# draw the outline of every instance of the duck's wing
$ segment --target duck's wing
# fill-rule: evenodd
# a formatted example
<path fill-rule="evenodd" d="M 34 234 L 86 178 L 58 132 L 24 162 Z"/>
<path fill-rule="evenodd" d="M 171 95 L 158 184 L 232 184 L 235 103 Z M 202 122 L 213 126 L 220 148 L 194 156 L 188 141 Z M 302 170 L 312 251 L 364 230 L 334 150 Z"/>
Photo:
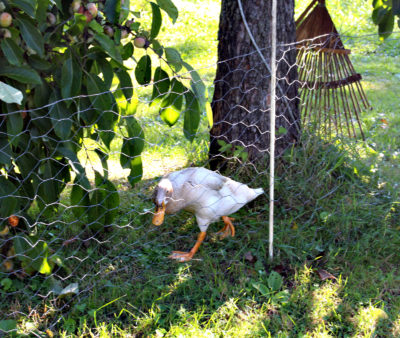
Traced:
<path fill-rule="evenodd" d="M 179 172 L 174 173 L 174 177 L 171 177 L 175 185 L 184 187 L 188 188 L 193 187 L 200 187 L 203 189 L 219 191 L 228 180 L 229 179 L 217 173 L 207 169 L 200 167 L 195 168 L 188 168 L 183 170 Z"/>
<path fill-rule="evenodd" d="M 217 191 L 221 190 L 228 180 L 228 178 L 209 170 L 205 171 L 202 171 L 196 174 L 196 177 L 194 183 L 204 186 L 207 189 Z"/>

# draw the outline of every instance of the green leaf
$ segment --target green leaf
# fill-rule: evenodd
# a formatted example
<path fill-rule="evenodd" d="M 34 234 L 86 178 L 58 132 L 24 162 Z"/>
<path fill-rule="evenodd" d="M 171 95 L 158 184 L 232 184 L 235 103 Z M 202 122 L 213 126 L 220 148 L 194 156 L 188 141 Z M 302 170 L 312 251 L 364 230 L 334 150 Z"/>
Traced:
<path fill-rule="evenodd" d="M 42 84 L 41 79 L 37 72 L 30 68 L 21 66 L 22 67 L 8 66 L 2 66 L 0 69 L 0 76 L 4 76 L 18 81 L 18 82 L 30 84 Z"/>
<path fill-rule="evenodd" d="M 21 66 L 24 60 L 23 59 L 23 50 L 11 39 L 3 39 L 1 42 L 1 48 L 8 62 L 12 65 L 17 66 Z"/>
<path fill-rule="evenodd" d="M 168 62 L 177 72 L 181 70 L 182 66 L 182 59 L 179 53 L 176 49 L 168 47 L 164 49 L 165 51 L 166 58 Z"/>
<path fill-rule="evenodd" d="M 374 24 L 376 25 L 380 24 L 382 20 L 383 20 L 385 16 L 388 12 L 388 9 L 382 6 L 374 9 L 372 13 L 372 19 Z"/>
<path fill-rule="evenodd" d="M 89 126 L 94 124 L 97 120 L 100 113 L 100 112 L 93 108 L 93 106 L 89 98 L 87 97 L 81 97 L 78 102 L 78 113 L 80 117 L 83 121 L 85 126 Z"/>
<path fill-rule="evenodd" d="M 144 133 L 141 127 L 137 121 L 133 116 L 124 117 L 123 121 L 126 127 L 129 137 L 123 137 L 123 145 L 121 149 L 120 161 L 122 168 L 129 168 L 130 172 L 128 176 L 129 183 L 133 186 L 136 182 L 140 181 L 143 173 L 143 168 L 141 159 L 140 155 L 144 148 Z"/>
<path fill-rule="evenodd" d="M 123 145 L 121 150 L 120 161 L 122 168 L 129 168 L 129 161 L 142 153 L 144 146 L 144 134 L 143 130 L 140 125 L 137 121 L 133 116 L 127 116 L 122 118 L 125 125 L 128 133 L 128 137 L 124 137 L 123 141 Z"/>
<path fill-rule="evenodd" d="M 268 283 L 269 288 L 273 291 L 278 291 L 281 289 L 283 282 L 283 280 L 280 274 L 275 271 L 272 271 L 269 276 L 267 281 Z"/>
<path fill-rule="evenodd" d="M 152 9 L 152 15 L 153 13 L 151 29 L 150 34 L 150 40 L 152 40 L 157 37 L 158 34 L 160 30 L 162 22 L 162 17 L 160 9 L 160 7 L 156 4 L 152 2 L 150 2 Z"/>
<path fill-rule="evenodd" d="M 103 28 L 97 21 L 93 20 L 89 23 L 89 27 L 95 32 L 99 33 L 103 33 L 104 29 Z"/>
<path fill-rule="evenodd" d="M 181 97 L 183 100 L 183 96 L 181 94 L 188 90 L 187 89 L 180 81 L 175 78 L 173 78 L 171 82 L 171 90 L 169 96 L 170 96 L 174 99 L 170 102 L 173 104 L 179 109 L 181 109 L 182 105 L 182 103 L 180 102 L 176 102 L 175 97 L 173 96 Z"/>
<path fill-rule="evenodd" d="M 41 240 L 34 243 L 26 236 L 16 236 L 13 240 L 14 248 L 17 255 L 19 259 L 23 264 L 24 269 L 29 273 L 30 272 L 36 271 L 40 273 L 48 275 L 51 274 L 51 267 L 48 262 L 47 258 L 49 254 L 49 249 L 47 243 Z"/>
<path fill-rule="evenodd" d="M 47 17 L 47 12 L 50 1 L 51 0 L 37 0 L 36 14 L 35 15 L 36 19 L 41 23 L 43 23 L 46 21 Z"/>
<path fill-rule="evenodd" d="M 26 178 L 27 178 L 35 173 L 38 166 L 38 162 L 34 155 L 30 152 L 24 152 L 24 153 L 17 157 L 15 160 L 17 164 L 19 170 L 25 179 Z"/>
<path fill-rule="evenodd" d="M 13 183 L 12 183 L 3 176 L 0 176 L 0 218 L 6 218 L 13 214 L 16 210 L 18 202 L 17 198 L 13 196 L 18 195 L 17 190 Z M 0 160 L 2 155 L 1 150 L 2 152 L 2 143 L 0 138 Z"/>
<path fill-rule="evenodd" d="M 162 108 L 160 114 L 161 119 L 171 127 L 172 126 L 177 122 L 180 116 L 180 111 L 173 107 L 173 106 L 169 106 L 165 108 Z"/>
<path fill-rule="evenodd" d="M 76 36 L 82 34 L 84 30 L 87 25 L 86 17 L 84 14 L 78 13 L 74 13 L 74 20 L 72 26 L 68 29 L 68 33 L 74 36 Z"/>
<path fill-rule="evenodd" d="M 154 74 L 153 91 L 150 104 L 151 104 L 156 101 L 162 99 L 168 92 L 170 86 L 170 82 L 168 74 L 161 67 L 157 67 Z"/>
<path fill-rule="evenodd" d="M 113 183 L 107 179 L 103 177 L 95 170 L 95 183 L 97 188 L 94 191 L 92 195 L 91 202 L 90 200 L 91 205 L 89 209 L 89 218 L 91 222 L 90 227 L 94 230 L 100 230 L 103 225 L 108 225 L 112 223 L 116 216 L 118 212 L 118 208 L 120 203 L 119 195 Z"/>
<path fill-rule="evenodd" d="M 28 58 L 28 62 L 31 67 L 40 71 L 47 71 L 51 69 L 52 68 L 52 64 L 49 62 L 41 58 L 37 55 L 32 55 Z"/>
<path fill-rule="evenodd" d="M 108 90 L 111 88 L 112 83 L 114 75 L 114 72 L 110 63 L 107 59 L 97 59 L 96 62 L 103 75 L 105 88 Z"/>
<path fill-rule="evenodd" d="M 221 140 L 217 140 L 218 145 L 220 146 L 219 151 L 220 153 L 229 152 L 230 152 L 233 146 L 232 145 L 232 144 L 224 142 L 226 141 Z"/>
<path fill-rule="evenodd" d="M 44 41 L 42 36 L 38 29 L 26 19 L 16 19 L 15 21 L 20 30 L 22 36 L 28 47 L 29 47 L 38 53 L 39 56 L 44 57 Z"/>
<path fill-rule="evenodd" d="M 64 157 L 68 160 L 71 168 L 74 172 L 75 174 L 80 175 L 85 175 L 85 170 L 81 164 L 78 158 L 76 151 L 70 149 L 65 146 L 60 146 L 60 144 L 57 148 L 57 153 L 61 154 Z"/>
<path fill-rule="evenodd" d="M 120 45 L 121 39 L 121 29 L 116 29 L 114 33 L 114 36 L 113 37 L 115 45 Z"/>
<path fill-rule="evenodd" d="M 103 204 L 106 197 L 106 193 L 104 189 L 100 189 L 96 188 L 93 192 L 90 201 L 90 206 L 88 210 L 89 224 L 89 228 L 96 231 L 100 230 L 104 226 L 105 220 L 105 208 Z"/>
<path fill-rule="evenodd" d="M 30 111 L 29 115 L 31 116 L 31 120 L 33 124 L 32 129 L 34 132 L 36 129 L 36 135 L 32 132 L 33 135 L 37 136 L 41 136 L 47 133 L 53 128 L 51 120 L 51 118 L 48 113 L 48 109 L 41 109 L 39 110 L 34 110 Z"/>
<path fill-rule="evenodd" d="M 265 285 L 261 283 L 257 282 L 258 283 L 252 283 L 252 285 L 256 290 L 260 292 L 261 295 L 265 297 L 269 297 L 271 292 L 270 293 L 270 289 Z"/>
<path fill-rule="evenodd" d="M 38 187 L 38 194 L 43 202 L 48 205 L 50 205 L 58 200 L 59 194 L 64 184 L 58 179 L 56 179 L 60 172 L 59 166 L 57 166 L 56 161 L 52 160 L 47 160 L 42 163 L 40 170 L 44 173 L 40 179 Z"/>
<path fill-rule="evenodd" d="M 52 269 L 49 263 L 47 258 L 49 253 L 48 246 L 46 242 L 40 242 L 43 243 L 43 252 L 40 254 L 44 256 L 39 256 L 40 261 L 41 260 L 39 269 L 38 270 L 39 273 L 47 275 L 50 275 L 52 271 Z"/>
<path fill-rule="evenodd" d="M 1 136 L 0 137 L 0 164 L 4 164 L 9 165 L 11 164 L 11 160 L 12 154 L 11 148 L 7 137 Z"/>
<path fill-rule="evenodd" d="M 74 181 L 70 196 L 71 208 L 74 215 L 78 220 L 87 212 L 90 205 L 90 200 L 89 196 L 90 184 L 86 176 L 84 175 L 77 175 Z"/>
<path fill-rule="evenodd" d="M 58 266 L 63 268 L 68 274 L 72 274 L 72 270 L 66 264 L 65 259 L 60 256 L 57 254 L 53 254 L 48 258 L 51 263 L 54 264 L 58 265 Z M 53 284 L 53 290 L 55 286 L 57 289 L 57 284 Z M 61 288 L 59 290 L 61 293 Z"/>
<path fill-rule="evenodd" d="M 182 107 L 183 101 L 183 94 L 186 89 L 179 81 L 174 78 L 171 84 L 171 90 L 168 96 L 163 99 L 161 103 L 160 113 L 161 119 L 165 122 L 170 126 L 172 126 L 176 123 L 179 118 Z"/>
<path fill-rule="evenodd" d="M 163 48 L 159 42 L 158 40 L 152 40 L 151 44 L 152 44 L 154 51 L 160 58 L 163 54 L 164 49 Z"/>
<path fill-rule="evenodd" d="M 184 135 L 189 141 L 193 141 L 197 131 L 200 122 L 200 118 L 201 112 L 199 103 L 196 97 L 193 92 L 189 90 L 189 91 L 185 92 L 186 108 L 184 118 Z"/>
<path fill-rule="evenodd" d="M 64 101 L 60 101 L 53 104 L 49 110 L 49 114 L 51 118 L 51 122 L 53 126 L 55 134 L 62 140 L 67 140 L 71 133 L 72 125 L 71 114 Z M 53 103 L 55 101 L 53 97 Z"/>
<path fill-rule="evenodd" d="M 118 209 L 120 204 L 120 200 L 119 195 L 117 190 L 112 182 L 106 179 L 105 179 L 103 186 L 106 191 L 106 198 L 105 202 L 106 210 L 107 210 L 105 214 L 105 224 L 107 225 L 112 224 L 118 213 Z"/>
<path fill-rule="evenodd" d="M 378 26 L 378 31 L 380 36 L 384 38 L 386 38 L 391 35 L 392 31 L 393 33 L 394 23 L 394 17 L 391 10 L 389 10 L 385 15 L 383 19 L 380 22 Z"/>
<path fill-rule="evenodd" d="M 81 92 L 82 74 L 82 70 L 81 66 L 74 57 L 72 60 L 73 78 L 73 84 L 71 87 L 71 92 L 70 90 L 71 97 L 73 97 L 77 96 L 82 93 Z"/>
<path fill-rule="evenodd" d="M 24 236 L 15 236 L 13 240 L 14 248 L 17 255 L 19 255 L 24 256 L 27 251 L 32 247 L 32 244 L 30 240 Z M 20 259 L 26 259 L 26 257 L 20 257 Z"/>
<path fill-rule="evenodd" d="M 178 10 L 171 0 L 156 0 L 159 7 L 165 11 L 172 20 L 173 23 L 175 23 L 178 17 Z"/>
<path fill-rule="evenodd" d="M 133 86 L 131 78 L 129 74 L 129 73 L 124 70 L 120 69 L 117 69 L 116 72 L 115 72 L 118 78 L 120 83 L 120 87 L 122 90 L 126 99 L 130 100 L 133 94 Z"/>
<path fill-rule="evenodd" d="M 23 10 L 24 12 L 30 16 L 35 19 L 35 11 L 34 2 L 31 0 L 12 0 L 12 4 Z"/>
<path fill-rule="evenodd" d="M 130 42 L 129 42 L 123 46 L 120 47 L 121 51 L 121 56 L 123 60 L 126 60 L 132 56 L 134 51 L 134 47 L 132 43 Z"/>
<path fill-rule="evenodd" d="M 21 103 L 23 99 L 23 95 L 21 91 L 1 81 L 0 82 L 0 100 L 1 100 L 7 103 L 14 103 L 21 104 Z"/>
<path fill-rule="evenodd" d="M 7 320 L 0 320 L 0 334 L 6 334 L 11 336 L 15 336 L 16 335 L 17 327 L 17 321 L 9 319 Z M 13 331 L 15 332 L 10 332 Z"/>
<path fill-rule="evenodd" d="M 11 279 L 7 278 L 3 278 L 0 282 L 0 284 L 6 292 L 8 290 L 12 287 L 13 284 L 13 281 Z M 1 328 L 1 323 L 0 325 L 0 330 Z"/>
<path fill-rule="evenodd" d="M 132 187 L 134 186 L 134 184 L 140 181 L 142 177 L 143 173 L 143 167 L 142 163 L 141 156 L 138 156 L 136 157 L 130 161 L 130 169 L 131 169 L 130 173 L 128 177 L 128 180 Z"/>
<path fill-rule="evenodd" d="M 118 107 L 112 94 L 107 90 L 103 81 L 97 76 L 93 74 L 88 74 L 87 79 L 87 87 L 90 100 L 97 111 L 98 111 L 99 117 L 97 120 L 97 124 L 100 130 L 100 136 L 105 145 L 109 148 L 110 144 L 116 134 L 113 131 L 114 126 L 118 118 Z"/>
<path fill-rule="evenodd" d="M 34 93 L 34 103 L 37 108 L 47 105 L 51 94 L 51 89 L 47 82 L 43 81 L 39 85 L 35 86 Z"/>
<path fill-rule="evenodd" d="M 104 175 L 105 178 L 108 178 L 108 154 L 97 148 L 96 147 L 95 151 L 99 158 L 102 164 Z"/>
<path fill-rule="evenodd" d="M 123 115 L 127 116 L 131 116 L 135 114 L 136 113 L 139 102 L 138 98 L 135 92 L 134 94 L 130 100 L 128 102 L 124 97 L 123 100 L 120 104 L 124 105 L 123 104 L 125 103 L 123 110 Z M 122 100 L 122 96 L 121 94 L 121 98 Z"/>
<path fill-rule="evenodd" d="M 119 16 L 120 20 L 120 22 L 122 22 L 126 20 L 131 12 L 130 7 L 130 0 L 124 0 L 121 4 L 121 11 Z"/>
<path fill-rule="evenodd" d="M 111 94 L 104 84 L 103 80 L 96 75 L 89 73 L 87 76 L 87 88 L 90 100 L 95 108 L 100 112 L 106 111 L 110 109 L 112 103 Z"/>
<path fill-rule="evenodd" d="M 147 85 L 151 80 L 151 60 L 150 56 L 146 55 L 144 55 L 139 61 L 135 69 L 135 75 L 137 82 L 141 85 Z"/>
<path fill-rule="evenodd" d="M 61 10 L 65 19 L 70 19 L 70 11 L 71 7 L 70 6 L 72 2 L 72 0 L 52 0 L 56 3 L 58 10 Z"/>
<path fill-rule="evenodd" d="M 20 112 L 13 112 L 18 110 L 16 106 L 11 104 L 8 108 L 7 121 L 7 133 L 10 141 L 12 145 L 17 146 L 18 144 L 18 137 L 22 130 L 23 126 L 23 120 Z"/>
<path fill-rule="evenodd" d="M 122 59 L 114 43 L 114 41 L 104 34 L 100 33 L 96 33 L 98 34 L 95 34 L 94 38 L 107 53 L 112 58 L 120 63 L 122 63 Z"/>
<path fill-rule="evenodd" d="M 121 0 L 107 0 L 105 3 L 104 12 L 107 18 L 110 22 L 115 24 L 118 23 L 119 18 L 121 9 Z"/>
<path fill-rule="evenodd" d="M 278 135 L 283 135 L 287 133 L 287 129 L 282 126 L 279 126 L 278 133 Z"/>
<path fill-rule="evenodd" d="M 113 129 L 114 127 L 112 129 L 104 130 L 99 132 L 100 137 L 104 144 L 108 149 L 110 149 L 110 145 L 115 136 L 115 133 Z"/>
<path fill-rule="evenodd" d="M 373 0 L 372 3 L 373 8 L 375 8 L 383 6 L 383 1 L 385 0 Z"/>
<path fill-rule="evenodd" d="M 189 64 L 183 61 L 182 62 L 183 66 L 190 72 L 191 79 L 191 86 L 195 94 L 197 99 L 199 100 L 200 106 L 203 110 L 206 102 L 205 97 L 205 85 L 197 71 L 193 69 L 193 67 Z"/>
<path fill-rule="evenodd" d="M 73 60 L 70 52 L 69 54 L 70 56 L 65 61 L 63 64 L 61 74 L 61 82 L 62 84 L 61 89 L 61 93 L 62 97 L 66 99 L 71 97 L 71 89 L 74 84 L 73 81 L 73 75 L 74 71 L 73 66 Z"/>

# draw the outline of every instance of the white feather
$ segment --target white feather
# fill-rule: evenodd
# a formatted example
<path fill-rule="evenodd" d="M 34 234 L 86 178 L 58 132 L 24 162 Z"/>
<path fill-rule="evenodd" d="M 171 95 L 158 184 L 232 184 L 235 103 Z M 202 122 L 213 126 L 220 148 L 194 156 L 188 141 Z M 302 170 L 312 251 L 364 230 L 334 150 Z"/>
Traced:
<path fill-rule="evenodd" d="M 215 172 L 199 167 L 201 168 L 189 168 L 168 174 L 160 181 L 159 186 L 163 186 L 171 184 L 173 189 L 171 197 L 166 199 L 166 213 L 171 214 L 183 209 L 194 213 L 201 231 L 206 231 L 210 223 L 217 221 L 222 216 L 227 216 L 237 211 L 243 206 L 265 192 L 261 188 L 253 189 L 244 184 L 223 176 Z"/>

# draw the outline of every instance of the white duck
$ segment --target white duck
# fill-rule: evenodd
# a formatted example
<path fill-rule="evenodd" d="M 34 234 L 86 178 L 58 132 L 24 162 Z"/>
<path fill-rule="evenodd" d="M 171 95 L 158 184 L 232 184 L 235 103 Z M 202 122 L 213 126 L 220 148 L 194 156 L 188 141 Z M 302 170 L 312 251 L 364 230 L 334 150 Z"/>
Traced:
<path fill-rule="evenodd" d="M 224 228 L 218 232 L 222 238 L 235 235 L 235 229 L 228 214 L 229 215 L 237 211 L 243 206 L 265 192 L 262 188 L 256 189 L 251 189 L 247 185 L 240 183 L 204 168 L 201 167 L 197 168 L 188 168 L 168 174 L 161 179 L 154 192 L 153 198 L 156 208 L 152 223 L 158 227 L 163 223 L 165 214 L 173 214 L 183 209 L 195 214 L 200 231 L 197 241 L 193 248 L 188 252 L 175 251 L 168 257 L 180 261 L 186 261 L 191 260 L 205 238 L 207 229 L 210 224 L 216 221 L 221 217 L 225 224 Z"/>

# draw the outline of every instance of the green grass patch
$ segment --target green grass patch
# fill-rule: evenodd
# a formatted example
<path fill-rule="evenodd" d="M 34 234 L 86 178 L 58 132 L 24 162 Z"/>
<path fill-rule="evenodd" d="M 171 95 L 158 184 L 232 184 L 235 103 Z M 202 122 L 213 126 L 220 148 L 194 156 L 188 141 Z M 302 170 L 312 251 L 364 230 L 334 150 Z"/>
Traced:
<path fill-rule="evenodd" d="M 136 115 L 143 128 L 146 139 L 143 155 L 144 179 L 131 189 L 117 159 L 122 139 L 116 135 L 109 162 L 110 176 L 120 193 L 121 204 L 114 226 L 98 232 L 88 229 L 85 218 L 75 219 L 69 206 L 70 184 L 63 193 L 62 206 L 58 213 L 44 219 L 39 216 L 35 229 L 49 244 L 51 251 L 64 259 L 65 267 L 56 267 L 52 276 L 0 277 L 0 328 L 16 324 L 20 333 L 51 334 L 65 336 L 112 336 L 193 337 L 236 336 L 276 337 L 363 336 L 396 337 L 400 336 L 400 273 L 398 263 L 400 259 L 400 204 L 398 197 L 400 142 L 397 136 L 400 129 L 398 92 L 400 85 L 399 46 L 394 41 L 363 44 L 370 39 L 360 37 L 347 40 L 353 50 L 352 60 L 357 71 L 363 75 L 363 85 L 373 109 L 361 115 L 366 142 L 338 140 L 329 144 L 318 138 L 305 135 L 301 143 L 285 153 L 277 168 L 275 224 L 275 257 L 272 263 L 268 257 L 268 198 L 265 194 L 235 214 L 236 236 L 221 241 L 213 234 L 223 223 L 210 226 L 207 238 L 192 262 L 178 264 L 166 258 L 172 250 L 188 250 L 193 246 L 198 230 L 194 217 L 185 212 L 169 216 L 160 228 L 151 225 L 153 206 L 150 196 L 159 176 L 170 170 L 206 163 L 209 138 L 207 120 L 203 115 L 199 136 L 191 144 L 183 136 L 181 121 L 171 129 L 158 118 L 158 109 L 145 104 L 150 90 L 137 91 L 140 101 Z M 183 56 L 195 69 L 199 68 L 207 86 L 211 86 L 215 70 L 219 2 L 179 1 L 180 16 L 174 28 L 168 21 L 159 39 L 180 50 Z M 339 29 L 347 34 L 369 33 L 375 31 L 369 20 L 370 4 L 360 1 L 328 1 L 331 13 Z M 231 176 L 268 191 L 268 174 L 263 167 L 256 173 L 247 162 L 232 169 Z M 84 143 L 88 151 L 79 155 L 83 163 L 95 168 L 99 161 L 92 151 L 93 144 L 88 141 Z M 79 289 L 60 292 L 75 282 Z M 297 13 L 308 4 L 301 2 L 297 7 Z"/>

